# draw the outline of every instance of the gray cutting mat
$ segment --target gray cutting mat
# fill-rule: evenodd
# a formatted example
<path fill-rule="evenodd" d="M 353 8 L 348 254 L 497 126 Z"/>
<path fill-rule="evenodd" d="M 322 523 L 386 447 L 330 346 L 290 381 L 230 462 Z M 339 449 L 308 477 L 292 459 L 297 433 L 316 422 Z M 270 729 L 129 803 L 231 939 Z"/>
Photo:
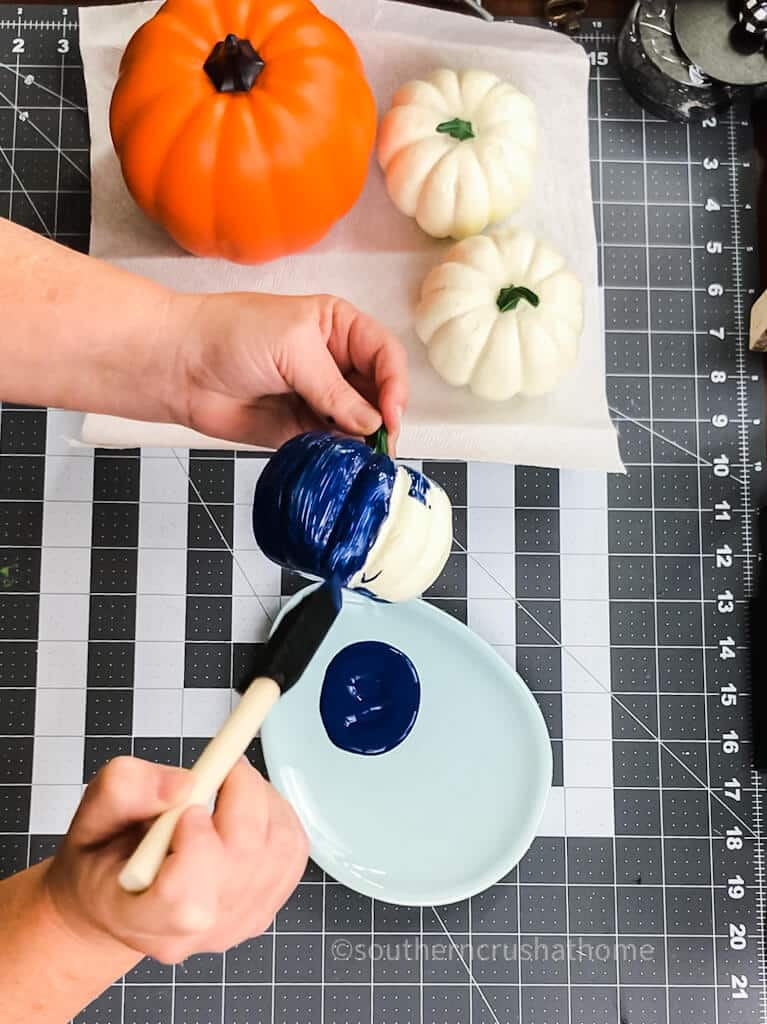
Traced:
<path fill-rule="evenodd" d="M 647 119 L 626 95 L 615 72 L 613 24 L 590 22 L 581 40 L 592 60 L 591 113 L 594 196 L 606 306 L 608 391 L 629 473 L 625 478 L 457 463 L 426 463 L 425 470 L 444 484 L 455 503 L 456 550 L 428 598 L 469 624 L 519 667 L 545 712 L 555 752 L 555 786 L 538 839 L 516 873 L 472 902 L 421 911 L 370 903 L 311 869 L 269 934 L 224 955 L 194 957 L 176 969 L 145 962 L 78 1017 L 81 1024 L 341 1024 L 512 1024 L 766 1024 L 765 963 L 758 924 L 765 911 L 763 794 L 749 768 L 746 602 L 752 578 L 751 526 L 765 450 L 761 366 L 746 351 L 747 314 L 756 280 L 749 127 L 743 110 L 692 130 Z M 85 452 L 66 445 L 78 422 L 71 414 L 4 406 L 0 432 L 0 872 L 9 873 L 52 852 L 91 773 L 118 752 L 188 764 L 230 708 L 232 681 L 246 674 L 266 625 L 260 601 L 272 608 L 297 585 L 261 558 L 250 533 L 249 508 L 260 459 L 213 452 Z M 88 132 L 74 8 L 0 8 L 0 213 L 85 251 L 88 231 Z"/>

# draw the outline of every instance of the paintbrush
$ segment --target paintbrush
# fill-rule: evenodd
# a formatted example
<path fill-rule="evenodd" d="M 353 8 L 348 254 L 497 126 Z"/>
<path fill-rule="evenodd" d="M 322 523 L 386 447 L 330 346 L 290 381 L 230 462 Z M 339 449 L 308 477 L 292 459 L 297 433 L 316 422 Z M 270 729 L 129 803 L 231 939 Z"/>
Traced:
<path fill-rule="evenodd" d="M 212 738 L 191 770 L 194 780 L 191 791 L 183 803 L 166 811 L 155 820 L 121 871 L 118 884 L 127 892 L 140 892 L 152 885 L 167 854 L 176 824 L 185 809 L 193 805 L 207 806 L 258 732 L 269 711 L 282 695 L 298 682 L 341 610 L 341 586 L 337 578 L 333 577 L 311 592 L 283 617 L 265 646 L 257 677 L 244 689 L 241 700 L 217 734 Z"/>

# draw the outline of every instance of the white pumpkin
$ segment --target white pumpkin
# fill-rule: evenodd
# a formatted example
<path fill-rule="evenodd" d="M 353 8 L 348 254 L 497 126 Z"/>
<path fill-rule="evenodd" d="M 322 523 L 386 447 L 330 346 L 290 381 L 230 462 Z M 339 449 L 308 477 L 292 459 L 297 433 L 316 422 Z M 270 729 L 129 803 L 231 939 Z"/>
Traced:
<path fill-rule="evenodd" d="M 411 81 L 399 89 L 379 128 L 377 158 L 385 174 L 387 190 L 395 205 L 431 236 L 461 239 L 480 232 L 489 224 L 496 223 L 514 212 L 524 202 L 532 185 L 537 137 L 537 116 L 533 102 L 511 84 L 486 71 L 437 69 L 424 80 Z"/>
<path fill-rule="evenodd" d="M 526 230 L 513 228 L 464 240 L 451 248 L 442 263 L 433 268 L 424 281 L 415 320 L 416 333 L 427 347 L 430 364 L 451 386 L 467 387 L 482 399 L 502 401 L 517 395 L 532 396 L 552 391 L 575 362 L 583 321 L 582 284 L 566 267 L 564 258 L 553 248 Z"/>

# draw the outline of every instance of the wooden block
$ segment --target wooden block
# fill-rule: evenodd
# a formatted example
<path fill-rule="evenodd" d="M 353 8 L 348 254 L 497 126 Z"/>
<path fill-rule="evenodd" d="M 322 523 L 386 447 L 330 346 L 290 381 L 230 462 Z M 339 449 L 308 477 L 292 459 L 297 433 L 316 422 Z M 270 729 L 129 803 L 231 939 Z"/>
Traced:
<path fill-rule="evenodd" d="M 767 292 L 765 290 L 752 307 L 750 316 L 749 345 L 750 349 L 756 351 L 767 351 Z"/>

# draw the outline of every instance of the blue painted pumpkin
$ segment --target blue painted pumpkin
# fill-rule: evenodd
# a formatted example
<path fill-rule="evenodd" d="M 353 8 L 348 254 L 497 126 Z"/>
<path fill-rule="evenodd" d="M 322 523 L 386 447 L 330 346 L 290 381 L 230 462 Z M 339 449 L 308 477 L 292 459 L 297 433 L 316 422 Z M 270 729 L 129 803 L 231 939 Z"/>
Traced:
<path fill-rule="evenodd" d="M 403 465 L 398 467 L 390 457 L 362 442 L 323 433 L 308 433 L 289 440 L 270 459 L 257 482 L 253 510 L 254 535 L 262 551 L 276 563 L 314 577 L 325 578 L 337 573 L 344 585 L 395 602 L 416 597 L 431 585 L 443 569 L 452 545 L 452 509 L 445 491 L 421 473 Z"/>

